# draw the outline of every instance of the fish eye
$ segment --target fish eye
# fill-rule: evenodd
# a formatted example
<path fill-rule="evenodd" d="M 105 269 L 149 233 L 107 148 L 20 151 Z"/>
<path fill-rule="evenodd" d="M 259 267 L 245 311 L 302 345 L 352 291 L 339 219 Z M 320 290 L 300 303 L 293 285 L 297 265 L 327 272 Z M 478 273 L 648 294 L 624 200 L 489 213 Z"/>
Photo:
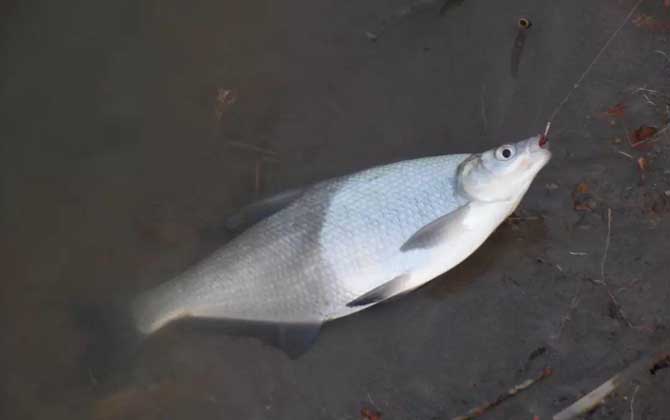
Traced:
<path fill-rule="evenodd" d="M 513 145 L 504 145 L 499 148 L 496 151 L 495 155 L 498 160 L 508 160 L 513 157 L 515 153 L 515 149 Z"/>

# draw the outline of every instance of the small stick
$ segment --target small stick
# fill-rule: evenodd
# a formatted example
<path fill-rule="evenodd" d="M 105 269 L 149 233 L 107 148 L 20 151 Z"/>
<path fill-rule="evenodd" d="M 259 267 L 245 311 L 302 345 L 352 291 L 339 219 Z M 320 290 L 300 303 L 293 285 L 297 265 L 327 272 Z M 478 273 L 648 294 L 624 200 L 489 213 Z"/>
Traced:
<path fill-rule="evenodd" d="M 670 62 L 670 56 L 669 58 L 668 54 L 661 50 L 654 50 L 654 52 L 662 55 Z"/>
<path fill-rule="evenodd" d="M 605 267 L 611 240 L 611 234 L 612 212 L 611 208 L 608 208 L 607 237 L 606 237 L 603 255 L 601 262 L 601 278 L 598 280 L 594 280 L 595 283 L 605 287 L 607 294 L 622 320 L 630 327 L 633 328 L 634 326 L 630 320 L 627 317 L 617 299 L 610 290 L 608 282 L 606 281 L 605 272 Z"/>
<path fill-rule="evenodd" d="M 603 401 L 609 395 L 621 385 L 629 382 L 651 372 L 657 364 L 665 360 L 670 360 L 670 344 L 666 344 L 661 347 L 662 351 L 657 352 L 636 362 L 621 372 L 615 375 L 586 395 L 565 409 L 554 415 L 553 420 L 570 420 L 590 411 Z"/>
<path fill-rule="evenodd" d="M 604 249 L 603 256 L 601 260 L 601 280 L 603 284 L 606 284 L 605 275 L 605 267 L 608 255 L 610 245 L 611 237 L 611 232 L 612 212 L 611 208 L 608 208 L 607 234 Z"/>
<path fill-rule="evenodd" d="M 538 216 L 509 216 L 507 220 L 512 222 L 513 221 L 535 221 L 540 220 L 542 219 Z"/>
<path fill-rule="evenodd" d="M 551 338 L 559 339 L 561 336 L 566 323 L 571 319 L 571 314 L 579 304 L 580 301 L 579 296 L 581 287 L 581 283 L 577 283 L 575 294 L 571 300 L 570 305 L 568 309 L 562 318 L 560 323 L 558 333 Z"/>
<path fill-rule="evenodd" d="M 633 156 L 627 153 L 620 150 L 617 150 L 617 153 L 630 159 L 633 160 L 634 158 Z"/>
<path fill-rule="evenodd" d="M 96 386 L 100 383 L 94 375 L 91 369 L 89 367 L 88 372 L 89 378 L 92 384 L 92 385 Z"/>
<path fill-rule="evenodd" d="M 499 396 L 493 402 L 487 402 L 471 410 L 465 415 L 452 418 L 451 420 L 469 420 L 480 416 L 490 409 L 495 407 L 522 391 L 526 390 L 538 382 L 553 374 L 553 370 L 550 368 L 545 368 L 535 379 L 528 379 L 520 384 L 515 386 Z"/>
<path fill-rule="evenodd" d="M 481 97 L 481 114 L 483 122 L 484 130 L 484 132 L 486 132 L 488 127 L 488 122 L 486 114 L 486 96 L 485 98 L 486 90 L 486 85 L 482 84 L 481 94 L 480 99 Z"/>
<path fill-rule="evenodd" d="M 643 97 L 649 105 L 656 106 L 656 105 L 653 101 L 652 102 L 646 94 L 642 94 Z"/>
<path fill-rule="evenodd" d="M 255 187 L 254 191 L 257 196 L 259 195 L 261 191 L 262 177 L 262 166 L 263 160 L 259 158 L 256 162 L 255 173 Z"/>
<path fill-rule="evenodd" d="M 459 5 L 463 4 L 465 0 L 445 0 L 439 11 L 439 15 L 444 15 L 448 9 L 452 7 L 452 6 Z"/>
<path fill-rule="evenodd" d="M 630 420 L 634 420 L 635 417 L 634 412 L 634 405 L 635 397 L 639 389 L 639 385 L 636 385 L 635 389 L 631 398 L 630 407 L 630 412 L 631 412 L 630 416 Z"/>
<path fill-rule="evenodd" d="M 229 140 L 227 144 L 234 147 L 245 150 L 250 151 L 256 152 L 264 155 L 274 157 L 278 155 L 274 151 L 250 144 L 237 141 Z"/>
<path fill-rule="evenodd" d="M 660 138 L 660 134 L 666 133 L 669 128 L 670 128 L 670 124 L 667 124 L 667 125 L 660 130 L 659 130 L 652 136 L 647 139 L 635 143 L 635 146 L 643 145 L 644 144 L 657 142 Z M 632 144 L 629 139 L 629 141 L 630 142 L 632 147 Z"/>

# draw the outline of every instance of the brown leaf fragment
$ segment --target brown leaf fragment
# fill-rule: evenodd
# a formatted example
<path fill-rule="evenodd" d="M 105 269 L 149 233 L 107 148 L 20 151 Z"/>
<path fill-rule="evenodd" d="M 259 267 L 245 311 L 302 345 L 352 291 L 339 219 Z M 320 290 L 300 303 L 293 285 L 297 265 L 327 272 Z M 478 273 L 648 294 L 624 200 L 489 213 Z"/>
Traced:
<path fill-rule="evenodd" d="M 649 166 L 649 163 L 647 158 L 643 157 L 639 157 L 637 160 L 637 165 L 639 176 L 639 183 L 641 186 L 644 182 L 646 178 L 646 172 Z"/>
<path fill-rule="evenodd" d="M 641 157 L 637 159 L 637 161 L 638 167 L 641 173 L 645 172 L 648 169 L 649 165 L 648 159 L 644 157 Z"/>
<path fill-rule="evenodd" d="M 582 194 L 589 193 L 589 185 L 584 182 L 582 182 L 578 184 L 575 191 L 575 194 Z"/>
<path fill-rule="evenodd" d="M 635 26 L 643 28 L 648 28 L 654 25 L 656 20 L 653 16 L 644 14 L 639 14 L 633 18 L 632 22 Z"/>
<path fill-rule="evenodd" d="M 589 186 L 585 182 L 581 182 L 576 186 L 575 190 L 572 195 L 573 202 L 573 206 L 574 210 L 579 211 L 591 211 L 597 207 L 597 203 L 593 195 L 589 192 L 590 190 Z"/>
<path fill-rule="evenodd" d="M 670 354 L 667 354 L 666 356 L 653 365 L 649 372 L 653 375 L 654 375 L 660 370 L 670 367 Z"/>
<path fill-rule="evenodd" d="M 609 117 L 618 118 L 622 118 L 624 117 L 625 105 L 622 103 L 617 103 L 617 104 L 607 109 L 607 114 Z"/>
<path fill-rule="evenodd" d="M 665 213 L 670 210 L 670 201 L 667 196 L 663 193 L 658 192 L 654 191 L 648 191 L 643 196 L 643 208 L 647 211 L 657 215 L 661 215 Z"/>
<path fill-rule="evenodd" d="M 382 416 L 382 413 L 377 410 L 370 408 L 365 408 L 361 409 L 361 416 L 362 416 L 364 420 L 381 420 Z"/>
<path fill-rule="evenodd" d="M 655 135 L 658 131 L 655 127 L 642 125 L 632 133 L 634 134 L 631 139 L 631 147 L 638 148 L 644 144 L 647 140 Z"/>

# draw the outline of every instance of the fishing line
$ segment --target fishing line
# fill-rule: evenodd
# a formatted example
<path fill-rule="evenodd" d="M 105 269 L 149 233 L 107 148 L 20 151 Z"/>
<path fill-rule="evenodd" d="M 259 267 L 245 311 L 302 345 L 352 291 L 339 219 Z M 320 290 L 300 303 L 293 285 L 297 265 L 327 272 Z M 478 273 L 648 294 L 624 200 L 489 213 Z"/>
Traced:
<path fill-rule="evenodd" d="M 569 100 L 571 96 L 588 74 L 597 61 L 606 50 L 614 39 L 628 22 L 633 15 L 644 0 L 638 0 L 636 4 L 632 8 L 621 24 L 612 34 L 579 78 L 573 85 L 573 86 L 562 101 L 559 104 L 553 112 L 548 120 L 545 130 L 544 135 L 546 137 L 553 121 L 567 101 Z"/>

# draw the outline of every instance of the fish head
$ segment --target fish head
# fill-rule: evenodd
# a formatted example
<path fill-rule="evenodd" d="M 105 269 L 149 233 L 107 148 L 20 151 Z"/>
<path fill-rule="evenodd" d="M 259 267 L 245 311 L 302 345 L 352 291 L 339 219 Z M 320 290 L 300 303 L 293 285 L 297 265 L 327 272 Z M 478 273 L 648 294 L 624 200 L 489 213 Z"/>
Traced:
<path fill-rule="evenodd" d="M 465 194 L 475 200 L 487 202 L 515 200 L 519 200 L 524 194 L 539 171 L 547 164 L 551 157 L 546 136 L 539 135 L 518 142 L 505 144 L 480 154 L 473 155 L 462 164 L 459 170 L 459 184 Z"/>

